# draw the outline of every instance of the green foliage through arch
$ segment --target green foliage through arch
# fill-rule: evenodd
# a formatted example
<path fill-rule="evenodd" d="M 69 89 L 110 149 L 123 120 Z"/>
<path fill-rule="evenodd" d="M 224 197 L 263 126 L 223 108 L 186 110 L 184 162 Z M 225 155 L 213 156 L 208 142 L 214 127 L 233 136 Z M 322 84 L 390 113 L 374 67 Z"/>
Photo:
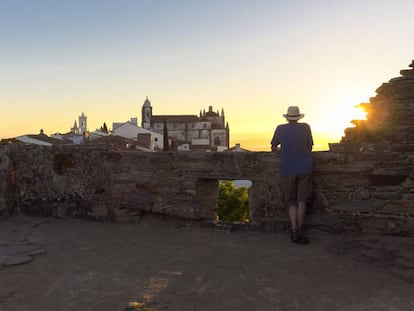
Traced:
<path fill-rule="evenodd" d="M 218 190 L 219 193 L 218 198 L 219 220 L 225 222 L 249 222 L 249 206 L 248 191 L 247 187 L 242 186 L 237 188 L 232 181 L 224 181 L 219 183 Z"/>

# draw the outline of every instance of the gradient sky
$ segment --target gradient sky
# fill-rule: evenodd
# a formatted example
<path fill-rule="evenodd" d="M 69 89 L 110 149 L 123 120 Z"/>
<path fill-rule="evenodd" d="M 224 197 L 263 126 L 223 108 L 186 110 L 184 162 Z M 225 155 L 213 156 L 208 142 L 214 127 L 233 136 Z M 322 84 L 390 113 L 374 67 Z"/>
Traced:
<path fill-rule="evenodd" d="M 316 149 L 325 149 L 327 141 L 334 142 L 341 138 L 343 130 L 354 117 L 354 106 L 361 102 L 367 102 L 381 84 L 399 75 L 399 69 L 407 69 L 414 57 L 414 43 L 412 39 L 414 27 L 414 0 L 333 0 L 329 1 L 291 0 L 83 0 L 59 1 L 53 0 L 0 0 L 0 139 L 27 134 L 38 134 L 41 128 L 48 134 L 67 132 L 83 111 L 88 117 L 89 130 L 99 128 L 105 121 L 111 129 L 112 123 L 126 121 L 135 116 L 141 123 L 140 110 L 147 95 L 150 99 L 154 114 L 197 114 L 211 105 L 215 111 L 223 109 L 230 127 L 231 145 L 238 143 L 251 150 L 267 150 L 276 125 L 285 122 L 282 116 L 289 105 L 298 105 L 306 116 L 302 121 L 309 123 L 313 131 Z"/>

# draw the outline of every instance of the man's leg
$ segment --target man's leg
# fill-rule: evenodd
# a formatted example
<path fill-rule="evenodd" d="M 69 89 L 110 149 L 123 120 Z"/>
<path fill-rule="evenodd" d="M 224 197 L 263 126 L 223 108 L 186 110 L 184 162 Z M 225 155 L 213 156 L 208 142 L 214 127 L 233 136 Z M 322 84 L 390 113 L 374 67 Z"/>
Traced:
<path fill-rule="evenodd" d="M 288 212 L 291 226 L 291 238 L 293 242 L 298 243 L 302 243 L 299 240 L 299 233 L 300 225 L 298 221 L 299 220 L 298 211 L 298 205 L 296 201 L 297 199 L 297 176 L 282 176 L 282 181 L 284 192 L 284 200 L 287 204 L 288 208 Z"/>
<path fill-rule="evenodd" d="M 296 177 L 294 176 L 282 176 L 281 178 L 283 190 L 283 200 L 286 205 L 287 205 L 288 209 L 288 213 L 292 229 L 298 229 L 297 216 L 298 218 L 297 214 L 296 191 Z"/>
<path fill-rule="evenodd" d="M 289 202 L 288 205 L 288 212 L 291 225 L 291 231 L 290 229 L 291 236 L 291 240 L 296 243 L 298 242 L 299 235 L 298 228 L 298 210 L 296 202 Z"/>
<path fill-rule="evenodd" d="M 289 204 L 288 211 L 292 230 L 297 230 L 298 228 L 298 210 L 297 206 L 295 202 L 289 202 Z"/>
<path fill-rule="evenodd" d="M 306 214 L 306 203 L 304 202 L 298 202 L 297 219 L 297 227 L 300 231 L 302 229 L 304 222 Z"/>
<path fill-rule="evenodd" d="M 298 217 L 297 221 L 298 223 L 298 235 L 297 242 L 302 244 L 306 244 L 310 241 L 309 240 L 305 235 L 303 228 L 306 212 L 306 203 L 304 202 L 298 202 L 298 213 L 297 211 Z"/>
<path fill-rule="evenodd" d="M 299 175 L 298 182 L 298 228 L 303 230 L 303 226 L 305 219 L 307 207 L 306 204 L 307 201 L 311 195 L 312 191 L 312 175 Z"/>

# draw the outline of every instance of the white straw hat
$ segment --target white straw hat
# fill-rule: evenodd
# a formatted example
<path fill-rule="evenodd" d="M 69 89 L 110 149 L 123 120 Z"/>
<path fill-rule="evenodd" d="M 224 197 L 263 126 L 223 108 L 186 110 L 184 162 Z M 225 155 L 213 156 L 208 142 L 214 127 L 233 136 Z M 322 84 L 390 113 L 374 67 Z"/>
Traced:
<path fill-rule="evenodd" d="M 301 114 L 298 106 L 289 106 L 287 112 L 287 114 L 283 114 L 283 118 L 284 117 L 288 120 L 298 120 L 304 117 L 304 114 Z"/>

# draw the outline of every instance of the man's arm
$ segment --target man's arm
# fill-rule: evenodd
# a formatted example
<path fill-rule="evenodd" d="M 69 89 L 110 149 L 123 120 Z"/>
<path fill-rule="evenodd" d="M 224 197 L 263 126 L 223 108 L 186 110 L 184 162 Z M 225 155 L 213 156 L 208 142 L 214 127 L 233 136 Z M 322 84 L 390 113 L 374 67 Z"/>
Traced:
<path fill-rule="evenodd" d="M 308 133 L 308 148 L 311 153 L 312 151 L 314 142 L 313 141 L 312 132 L 310 127 L 307 123 Z"/>
<path fill-rule="evenodd" d="M 280 145 L 279 136 L 279 125 L 275 130 L 274 134 L 271 141 L 271 148 L 272 152 L 276 152 L 279 151 L 280 148 L 278 146 Z"/>

